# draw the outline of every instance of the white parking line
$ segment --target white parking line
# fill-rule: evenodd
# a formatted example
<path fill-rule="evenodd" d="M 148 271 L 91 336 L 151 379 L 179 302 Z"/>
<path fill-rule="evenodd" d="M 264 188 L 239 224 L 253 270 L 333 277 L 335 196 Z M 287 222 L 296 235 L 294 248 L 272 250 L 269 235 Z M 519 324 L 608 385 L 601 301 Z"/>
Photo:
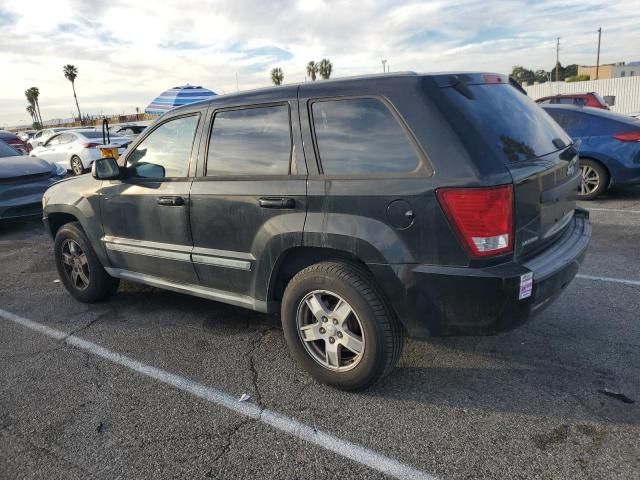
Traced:
<path fill-rule="evenodd" d="M 576 274 L 576 278 L 599 281 L 618 283 L 630 285 L 640 286 L 640 280 L 633 280 L 616 278 L 610 277 L 596 276 L 580 274 Z"/>
<path fill-rule="evenodd" d="M 587 206 L 587 210 L 592 211 L 608 212 L 625 213 L 631 213 L 640 214 L 640 210 L 636 210 L 616 209 L 596 208 L 588 208 Z"/>
<path fill-rule="evenodd" d="M 0 317 L 17 324 L 65 343 L 71 346 L 156 380 L 214 404 L 221 406 L 327 450 L 397 479 L 411 479 L 436 480 L 436 477 L 370 449 L 350 442 L 305 424 L 295 419 L 247 402 L 239 403 L 234 396 L 212 387 L 195 382 L 186 378 L 143 363 L 107 349 L 97 344 L 19 316 L 10 312 L 0 309 Z"/>

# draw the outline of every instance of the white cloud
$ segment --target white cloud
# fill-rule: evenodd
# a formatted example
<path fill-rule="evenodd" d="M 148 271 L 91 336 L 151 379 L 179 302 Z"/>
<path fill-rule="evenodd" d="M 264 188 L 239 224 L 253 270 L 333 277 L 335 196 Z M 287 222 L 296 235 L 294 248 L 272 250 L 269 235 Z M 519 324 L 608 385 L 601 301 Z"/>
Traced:
<path fill-rule="evenodd" d="M 595 63 L 596 28 L 603 27 L 601 62 L 639 60 L 640 16 L 636 1 L 572 0 L 560 2 L 523 0 L 503 2 L 473 0 L 417 2 L 392 0 L 364 1 L 296 0 L 271 1 L 253 0 L 207 1 L 197 0 L 130 1 L 70 0 L 0 0 L 0 105 L 0 125 L 27 123 L 25 88 L 39 86 L 41 108 L 45 118 L 70 117 L 75 107 L 69 83 L 62 75 L 62 66 L 70 62 L 80 69 L 76 85 L 81 108 L 90 113 L 121 113 L 144 107 L 161 91 L 186 82 L 205 86 L 220 93 L 236 91 L 236 71 L 241 89 L 269 85 L 269 70 L 276 65 L 284 69 L 285 83 L 303 81 L 307 61 L 329 56 L 334 64 L 334 76 L 380 72 L 382 58 L 387 58 L 392 70 L 438 71 L 455 69 L 509 72 L 516 63 L 535 69 L 551 69 L 555 60 L 555 36 L 561 36 L 561 63 Z"/>

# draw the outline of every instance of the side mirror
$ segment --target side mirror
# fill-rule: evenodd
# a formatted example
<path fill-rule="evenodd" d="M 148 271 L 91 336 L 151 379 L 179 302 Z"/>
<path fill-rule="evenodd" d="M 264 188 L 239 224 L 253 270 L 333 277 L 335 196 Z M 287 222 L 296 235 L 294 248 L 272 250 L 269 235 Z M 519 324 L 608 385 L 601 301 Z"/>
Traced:
<path fill-rule="evenodd" d="M 117 162 L 114 158 L 108 157 L 110 158 L 102 158 L 95 161 L 92 166 L 92 175 L 95 179 L 102 180 L 107 180 L 118 179 L 122 178 L 122 174 L 119 166 Z"/>

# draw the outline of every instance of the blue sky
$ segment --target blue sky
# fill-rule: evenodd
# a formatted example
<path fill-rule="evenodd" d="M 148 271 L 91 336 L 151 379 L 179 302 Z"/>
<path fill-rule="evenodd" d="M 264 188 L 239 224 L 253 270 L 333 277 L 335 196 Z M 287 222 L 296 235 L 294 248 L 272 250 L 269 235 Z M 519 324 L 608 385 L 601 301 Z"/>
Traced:
<path fill-rule="evenodd" d="M 0 0 L 0 63 L 5 67 L 0 78 L 0 127 L 28 121 L 24 89 L 38 85 L 42 112 L 45 118 L 66 118 L 75 110 L 71 88 L 61 72 L 64 64 L 72 63 L 80 69 L 76 87 L 81 108 L 92 113 L 128 113 L 144 107 L 164 89 L 187 83 L 201 85 L 220 93 L 236 91 L 236 73 L 240 90 L 270 85 L 269 70 L 275 66 L 283 68 L 286 83 L 305 81 L 305 63 L 327 57 L 334 63 L 334 77 L 381 72 L 384 58 L 393 70 L 438 71 L 460 69 L 508 73 L 513 65 L 522 64 L 533 69 L 551 69 L 555 60 L 555 37 L 561 36 L 561 63 L 594 64 L 598 26 L 603 28 L 601 63 L 640 60 L 640 11 L 637 0 L 609 2 L 592 0 L 489 2 L 485 0 L 413 1 L 236 0 L 232 1 L 180 0 L 146 1 L 58 0 L 52 1 Z"/>

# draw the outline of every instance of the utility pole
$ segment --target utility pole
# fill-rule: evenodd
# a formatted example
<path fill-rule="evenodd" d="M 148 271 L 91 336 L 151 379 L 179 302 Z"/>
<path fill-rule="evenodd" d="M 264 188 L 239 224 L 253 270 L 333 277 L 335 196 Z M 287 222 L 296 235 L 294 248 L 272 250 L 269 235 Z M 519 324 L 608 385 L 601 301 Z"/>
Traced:
<path fill-rule="evenodd" d="M 599 76 L 599 62 L 600 54 L 601 34 L 601 26 L 598 30 L 598 38 L 597 57 L 595 78 L 595 80 L 598 80 Z"/>
<path fill-rule="evenodd" d="M 556 54 L 556 82 L 560 81 L 559 80 L 559 43 L 560 37 L 557 37 Z"/>
<path fill-rule="evenodd" d="M 387 60 L 385 59 L 383 59 L 382 62 L 383 69 L 383 73 L 387 72 L 386 71 L 386 64 Z"/>

